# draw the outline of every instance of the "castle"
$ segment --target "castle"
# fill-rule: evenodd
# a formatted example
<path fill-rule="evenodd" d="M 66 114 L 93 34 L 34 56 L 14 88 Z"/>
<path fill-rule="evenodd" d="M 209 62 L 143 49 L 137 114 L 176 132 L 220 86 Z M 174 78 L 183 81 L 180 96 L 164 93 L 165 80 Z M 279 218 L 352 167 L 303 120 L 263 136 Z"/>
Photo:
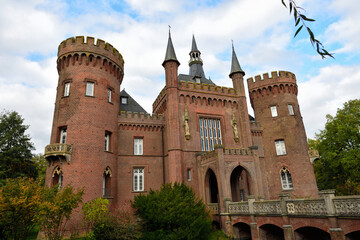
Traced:
<path fill-rule="evenodd" d="M 239 63 L 233 46 L 229 80 L 234 84 L 232 88 L 217 86 L 212 80 L 205 77 L 202 58 L 194 37 L 191 46 L 188 74 L 178 74 L 178 62 L 170 34 L 163 64 L 165 71 L 165 85 L 153 104 L 153 114 L 149 114 L 124 90 L 119 92 L 124 75 L 124 61 L 122 55 L 110 44 L 99 39 L 79 37 L 69 38 L 60 44 L 58 50 L 57 68 L 59 76 L 50 145 L 45 148 L 45 156 L 49 163 L 46 174 L 46 184 L 50 186 L 56 184 L 63 185 L 70 184 L 78 188 L 85 186 L 84 202 L 101 197 L 109 199 L 113 208 L 123 201 L 130 200 L 137 194 L 146 193 L 151 189 L 158 189 L 164 183 L 177 181 L 187 183 L 214 211 L 214 224 L 222 228 L 229 234 L 234 234 L 235 223 L 222 213 L 227 213 L 234 202 L 239 203 L 258 200 L 278 200 L 282 195 L 289 199 L 302 197 L 307 198 L 318 198 L 318 192 L 312 165 L 309 159 L 307 141 L 297 97 L 298 90 L 295 75 L 285 71 L 273 72 L 247 79 L 250 101 L 255 114 L 255 119 L 248 114 L 244 84 L 245 73 Z M 250 226 L 253 239 L 259 226 Z M 257 222 L 249 216 L 249 221 Z M 73 224 L 77 221 L 75 213 Z"/>

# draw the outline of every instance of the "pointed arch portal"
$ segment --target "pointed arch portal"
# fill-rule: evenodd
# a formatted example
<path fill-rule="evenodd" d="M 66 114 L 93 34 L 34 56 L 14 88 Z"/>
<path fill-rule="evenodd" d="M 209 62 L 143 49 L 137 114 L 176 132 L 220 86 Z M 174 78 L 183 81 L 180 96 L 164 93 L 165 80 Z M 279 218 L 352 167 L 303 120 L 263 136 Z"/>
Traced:
<path fill-rule="evenodd" d="M 219 201 L 219 197 L 217 179 L 215 173 L 210 169 L 208 169 L 208 170 L 205 177 L 205 183 L 206 199 L 208 203 L 218 203 Z"/>
<path fill-rule="evenodd" d="M 237 166 L 232 172 L 230 178 L 232 201 L 235 202 L 245 201 L 247 200 L 247 196 L 252 194 L 250 191 L 250 186 L 249 175 L 246 170 L 242 167 L 241 166 Z"/>

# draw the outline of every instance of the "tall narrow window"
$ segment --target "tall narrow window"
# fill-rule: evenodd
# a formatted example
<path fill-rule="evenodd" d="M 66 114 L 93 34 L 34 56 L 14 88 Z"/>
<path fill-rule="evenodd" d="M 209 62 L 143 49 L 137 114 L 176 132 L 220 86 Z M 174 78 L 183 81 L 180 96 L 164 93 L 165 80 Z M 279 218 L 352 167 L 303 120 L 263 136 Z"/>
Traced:
<path fill-rule="evenodd" d="M 293 105 L 289 104 L 288 107 L 289 111 L 289 115 L 294 115 L 294 112 Z"/>
<path fill-rule="evenodd" d="M 289 171 L 286 167 L 283 167 L 280 171 L 281 182 L 282 184 L 282 189 L 285 190 L 293 189 L 293 186 L 290 172 Z"/>
<path fill-rule="evenodd" d="M 94 83 L 92 82 L 87 82 L 86 85 L 86 96 L 94 96 Z"/>
<path fill-rule="evenodd" d="M 109 167 L 106 167 L 106 168 L 103 175 L 103 197 L 110 197 L 111 195 L 111 171 Z"/>
<path fill-rule="evenodd" d="M 286 155 L 286 151 L 285 144 L 284 140 L 277 140 L 275 141 L 276 153 L 278 155 Z"/>
<path fill-rule="evenodd" d="M 105 131 L 105 149 L 103 150 L 108 151 L 110 151 L 110 143 L 111 133 L 107 131 Z"/>
<path fill-rule="evenodd" d="M 66 82 L 68 83 L 65 83 L 64 90 L 64 95 L 65 97 L 69 96 L 70 90 L 70 82 Z"/>
<path fill-rule="evenodd" d="M 221 131 L 221 127 L 220 120 L 218 119 L 213 119 L 201 118 L 199 119 L 200 127 L 200 138 L 202 151 L 210 151 L 214 150 L 214 146 L 218 144 L 222 144 Z"/>
<path fill-rule="evenodd" d="M 271 116 L 273 117 L 277 117 L 278 115 L 277 111 L 277 107 L 275 106 L 271 106 L 270 108 L 271 112 Z"/>
<path fill-rule="evenodd" d="M 133 169 L 133 191 L 144 191 L 144 169 L 142 168 L 137 168 Z"/>
<path fill-rule="evenodd" d="M 134 155 L 143 155 L 143 138 L 134 138 Z"/>
<path fill-rule="evenodd" d="M 67 127 L 61 127 L 60 130 L 60 141 L 58 141 L 62 144 L 65 144 L 66 143 L 67 131 Z"/>
<path fill-rule="evenodd" d="M 110 89 L 107 90 L 107 95 L 108 99 L 107 99 L 110 104 L 111 102 L 111 100 L 112 90 Z"/>
<path fill-rule="evenodd" d="M 191 181 L 191 169 L 187 169 L 187 180 L 190 181 Z"/>

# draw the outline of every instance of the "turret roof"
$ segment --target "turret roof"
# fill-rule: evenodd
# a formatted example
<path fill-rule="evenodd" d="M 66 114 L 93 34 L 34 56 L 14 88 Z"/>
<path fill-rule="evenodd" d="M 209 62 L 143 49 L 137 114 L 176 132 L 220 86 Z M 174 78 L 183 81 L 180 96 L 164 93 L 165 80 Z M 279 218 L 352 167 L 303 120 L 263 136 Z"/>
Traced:
<path fill-rule="evenodd" d="M 231 77 L 232 74 L 237 73 L 243 73 L 241 74 L 245 75 L 245 73 L 240 66 L 240 65 L 238 60 L 234 49 L 234 45 L 232 43 L 232 56 L 231 71 L 229 75 Z"/>
<path fill-rule="evenodd" d="M 180 65 L 179 61 L 177 59 L 173 45 L 171 38 L 170 28 L 169 31 L 169 36 L 168 41 L 167 48 L 164 61 L 162 65 L 164 66 L 165 62 L 170 61 L 175 61 Z"/>

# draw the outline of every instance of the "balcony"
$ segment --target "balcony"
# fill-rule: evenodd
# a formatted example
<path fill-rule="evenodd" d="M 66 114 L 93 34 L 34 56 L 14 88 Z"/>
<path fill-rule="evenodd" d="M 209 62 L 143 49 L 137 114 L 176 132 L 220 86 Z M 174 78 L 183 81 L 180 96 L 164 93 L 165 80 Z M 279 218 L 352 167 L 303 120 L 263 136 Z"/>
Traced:
<path fill-rule="evenodd" d="M 70 159 L 72 152 L 72 145 L 70 144 L 62 144 L 59 143 L 55 144 L 50 144 L 45 147 L 45 152 L 44 156 L 46 160 L 50 161 L 54 160 L 58 160 L 62 161 L 64 159 L 69 163 L 70 163 Z"/>

